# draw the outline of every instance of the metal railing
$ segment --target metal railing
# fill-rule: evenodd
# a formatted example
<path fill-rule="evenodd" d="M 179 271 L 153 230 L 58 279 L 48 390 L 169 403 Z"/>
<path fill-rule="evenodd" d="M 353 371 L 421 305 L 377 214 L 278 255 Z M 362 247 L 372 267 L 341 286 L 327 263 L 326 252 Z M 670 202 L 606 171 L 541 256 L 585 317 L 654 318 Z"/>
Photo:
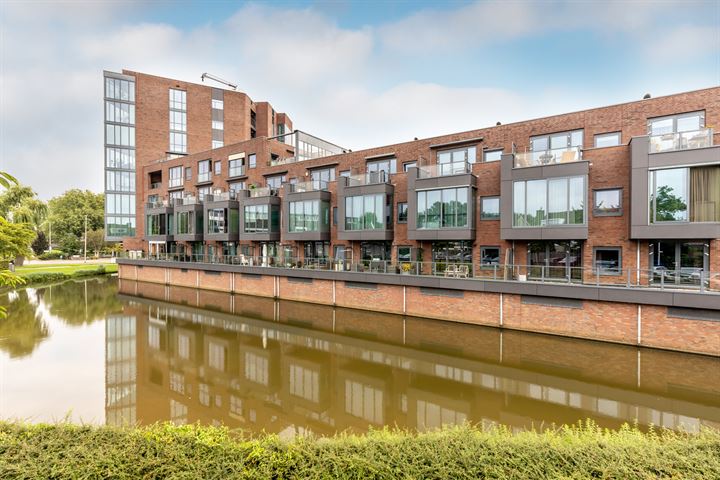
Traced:
<path fill-rule="evenodd" d="M 150 185 L 150 190 L 159 189 L 161 188 L 162 184 L 161 182 L 151 182 Z"/>
<path fill-rule="evenodd" d="M 418 178 L 432 178 L 445 176 L 456 175 L 471 173 L 471 165 L 467 162 L 453 162 L 449 163 L 441 163 L 433 165 L 418 166 Z"/>
<path fill-rule="evenodd" d="M 236 200 L 236 191 L 225 191 L 223 192 L 215 192 L 210 195 L 211 198 L 206 199 L 209 201 L 221 201 Z"/>
<path fill-rule="evenodd" d="M 532 151 L 515 153 L 514 158 L 514 168 L 523 168 L 537 166 L 577 162 L 582 160 L 582 151 L 581 147 L 571 147 L 567 148 L 552 149 L 543 151 Z"/>
<path fill-rule="evenodd" d="M 220 264 L 276 268 L 290 268 L 335 271 L 425 276 L 514 282 L 616 287 L 621 288 L 650 288 L 664 290 L 689 290 L 713 293 L 720 293 L 720 272 L 709 272 L 702 269 L 688 268 L 677 270 L 668 270 L 663 268 L 611 270 L 606 268 L 555 266 L 541 265 L 524 265 L 476 264 L 459 260 L 450 260 L 443 262 L 393 261 L 374 259 L 357 260 L 327 257 L 317 258 L 284 257 L 274 256 L 186 254 L 166 253 L 148 256 L 144 252 L 134 251 L 129 253 L 128 258 L 208 264 Z"/>
<path fill-rule="evenodd" d="M 657 153 L 669 151 L 703 148 L 713 146 L 713 129 L 709 128 L 683 132 L 672 132 L 665 134 L 653 135 L 649 136 L 649 153 Z"/>
<path fill-rule="evenodd" d="M 200 198 L 193 196 L 192 196 L 184 196 L 182 199 L 182 205 L 194 205 L 203 203 L 198 199 Z"/>
<path fill-rule="evenodd" d="M 378 172 L 368 172 L 363 174 L 359 174 L 347 176 L 345 181 L 347 186 L 357 186 L 388 183 L 390 177 L 383 170 Z"/>
<path fill-rule="evenodd" d="M 159 200 L 155 201 L 150 201 L 146 203 L 146 208 L 152 209 L 155 208 L 167 207 L 171 206 L 170 202 L 167 200 Z"/>
<path fill-rule="evenodd" d="M 328 182 L 320 180 L 312 180 L 305 182 L 301 182 L 294 184 L 289 184 L 291 193 L 296 193 L 316 191 L 328 191 Z"/>

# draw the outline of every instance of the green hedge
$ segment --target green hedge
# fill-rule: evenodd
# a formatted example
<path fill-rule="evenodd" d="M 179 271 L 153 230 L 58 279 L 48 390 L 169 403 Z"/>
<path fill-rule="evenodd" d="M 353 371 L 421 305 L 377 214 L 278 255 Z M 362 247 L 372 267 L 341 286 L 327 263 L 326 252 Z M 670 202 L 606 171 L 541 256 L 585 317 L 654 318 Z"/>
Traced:
<path fill-rule="evenodd" d="M 485 432 L 466 426 L 419 434 L 386 430 L 373 431 L 366 435 L 342 435 L 331 438 L 306 437 L 286 442 L 273 435 L 246 438 L 220 427 L 155 425 L 143 428 L 128 428 L 0 423 L 0 478 L 104 478 L 127 479 L 152 478 L 220 479 L 233 478 L 264 479 L 426 479 L 471 479 L 484 478 L 505 479 L 590 478 L 637 479 L 673 478 L 698 479 L 720 478 L 720 432 L 707 430 L 695 435 L 664 431 L 644 433 L 628 426 L 617 431 L 602 430 L 591 424 L 541 433 L 531 432 L 513 434 L 501 428 Z"/>
<path fill-rule="evenodd" d="M 20 275 L 26 282 L 26 284 L 47 283 L 56 282 L 75 278 L 88 276 L 103 275 L 107 273 L 105 266 L 101 265 L 94 269 L 89 269 L 79 270 L 72 273 L 54 272 L 41 272 L 21 273 Z"/>
<path fill-rule="evenodd" d="M 59 250 L 51 250 L 42 253 L 38 257 L 38 259 L 43 260 L 53 260 L 63 258 L 69 258 L 70 256 Z"/>

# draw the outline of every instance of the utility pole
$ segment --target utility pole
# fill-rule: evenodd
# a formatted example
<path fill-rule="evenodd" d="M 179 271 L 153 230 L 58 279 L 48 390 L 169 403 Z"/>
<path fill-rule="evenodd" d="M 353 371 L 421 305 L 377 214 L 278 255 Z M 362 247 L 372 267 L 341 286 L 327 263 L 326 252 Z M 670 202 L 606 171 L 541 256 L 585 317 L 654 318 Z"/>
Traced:
<path fill-rule="evenodd" d="M 49 240 L 48 251 L 52 250 L 52 222 L 49 222 Z"/>
<path fill-rule="evenodd" d="M 85 216 L 85 226 L 84 245 L 84 263 L 88 262 L 87 261 L 87 213 Z"/>

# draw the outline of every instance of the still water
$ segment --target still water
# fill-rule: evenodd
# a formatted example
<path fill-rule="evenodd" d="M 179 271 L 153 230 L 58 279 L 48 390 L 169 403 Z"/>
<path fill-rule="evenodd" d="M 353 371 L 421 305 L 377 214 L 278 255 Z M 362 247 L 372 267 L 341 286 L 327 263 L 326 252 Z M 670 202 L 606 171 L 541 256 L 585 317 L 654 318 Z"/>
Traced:
<path fill-rule="evenodd" d="M 69 420 L 103 424 L 170 422 L 216 424 L 290 435 L 310 430 L 323 435 L 343 430 L 365 431 L 371 426 L 394 425 L 420 430 L 467 421 L 488 426 L 504 424 L 516 429 L 571 423 L 590 417 L 603 426 L 616 427 L 627 421 L 696 431 L 702 424 L 720 428 L 720 359 L 716 358 L 578 340 L 376 313 L 100 278 L 2 294 L 0 303 L 8 308 L 10 318 L 0 321 L 0 417 L 38 421 Z"/>

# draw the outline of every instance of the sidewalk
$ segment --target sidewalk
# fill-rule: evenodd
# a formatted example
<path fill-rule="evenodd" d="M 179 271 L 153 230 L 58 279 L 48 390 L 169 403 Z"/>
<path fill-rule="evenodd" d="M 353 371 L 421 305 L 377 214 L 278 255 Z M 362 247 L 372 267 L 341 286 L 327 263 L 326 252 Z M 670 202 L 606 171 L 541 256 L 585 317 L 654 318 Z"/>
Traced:
<path fill-rule="evenodd" d="M 106 258 L 94 259 L 88 258 L 86 263 L 84 262 L 82 257 L 78 259 L 36 260 L 27 260 L 24 262 L 24 266 L 33 265 L 66 265 L 89 264 L 104 264 L 115 263 L 116 258 Z"/>

